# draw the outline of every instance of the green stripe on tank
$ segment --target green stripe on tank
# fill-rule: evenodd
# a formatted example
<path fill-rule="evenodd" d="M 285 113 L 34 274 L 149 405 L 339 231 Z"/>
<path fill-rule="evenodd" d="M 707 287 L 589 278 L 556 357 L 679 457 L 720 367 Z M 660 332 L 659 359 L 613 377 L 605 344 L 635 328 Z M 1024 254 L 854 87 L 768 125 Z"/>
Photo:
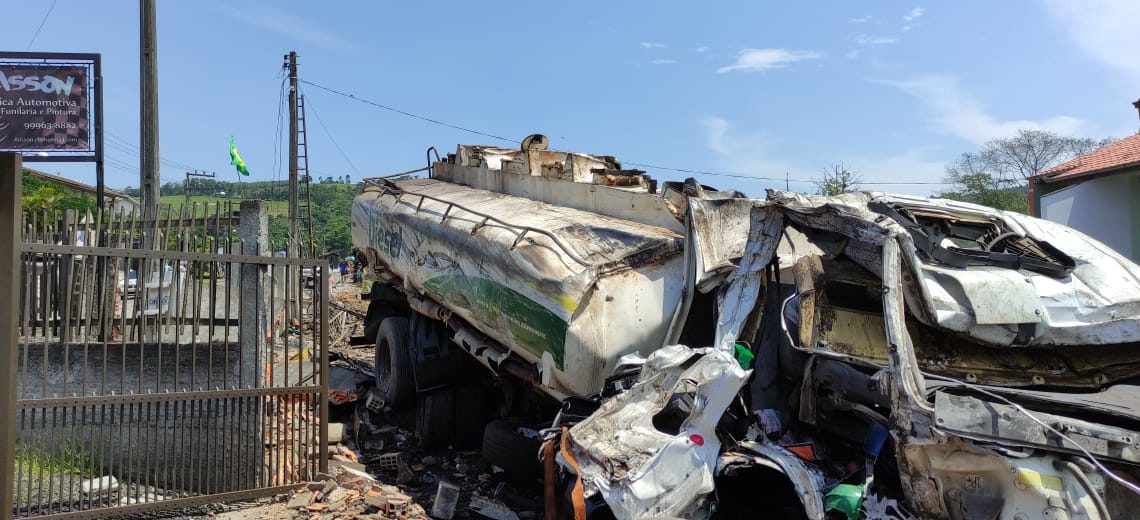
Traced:
<path fill-rule="evenodd" d="M 545 352 L 551 353 L 559 369 L 563 368 L 566 333 L 568 326 L 566 321 L 537 302 L 506 286 L 485 278 L 448 274 L 429 279 L 425 283 L 425 289 L 435 298 L 442 302 L 466 309 L 472 313 L 478 321 L 501 330 L 507 330 L 520 346 L 539 357 Z"/>

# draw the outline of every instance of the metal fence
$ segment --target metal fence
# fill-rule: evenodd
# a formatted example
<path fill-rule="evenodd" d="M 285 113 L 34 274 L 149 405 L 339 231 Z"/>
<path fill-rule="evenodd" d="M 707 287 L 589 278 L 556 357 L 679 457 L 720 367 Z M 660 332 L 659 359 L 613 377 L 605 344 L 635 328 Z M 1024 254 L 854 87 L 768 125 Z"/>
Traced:
<path fill-rule="evenodd" d="M 327 469 L 327 319 L 327 289 L 319 260 L 269 256 L 266 204 L 246 201 L 238 208 L 225 203 L 160 208 L 157 218 L 147 222 L 130 213 L 82 213 L 72 210 L 24 214 L 20 255 L 22 269 L 19 300 L 6 307 L 18 315 L 16 415 L 0 421 L 16 421 L 16 444 L 0 448 L 14 450 L 14 518 L 90 518 L 172 509 L 281 493 Z"/>

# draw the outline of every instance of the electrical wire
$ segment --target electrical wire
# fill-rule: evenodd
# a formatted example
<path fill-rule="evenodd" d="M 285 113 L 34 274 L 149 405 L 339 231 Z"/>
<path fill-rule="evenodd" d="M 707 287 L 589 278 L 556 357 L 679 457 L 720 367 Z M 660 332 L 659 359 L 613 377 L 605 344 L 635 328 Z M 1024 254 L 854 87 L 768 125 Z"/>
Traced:
<path fill-rule="evenodd" d="M 819 181 L 800 179 L 757 176 L 740 173 L 726 172 L 717 172 L 669 167 L 635 162 L 623 161 L 624 164 L 646 168 L 702 175 L 728 177 L 744 179 L 809 184 L 814 184 Z M 864 185 L 948 185 L 954 183 L 946 182 L 930 182 L 910 181 L 888 182 L 864 182 L 862 181 L 857 184 Z"/>
<path fill-rule="evenodd" d="M 278 182 L 281 178 L 281 170 L 282 164 L 281 157 L 281 153 L 283 149 L 283 107 L 285 103 L 286 78 L 281 74 L 281 79 L 277 109 L 274 155 L 273 172 L 273 181 Z"/>
<path fill-rule="evenodd" d="M 141 151 L 138 146 L 108 131 L 105 134 L 105 139 L 104 144 L 122 152 L 132 155 L 139 155 Z M 204 168 L 200 168 L 167 158 L 160 156 L 159 161 L 160 165 L 162 165 L 173 168 L 189 170 L 204 170 Z"/>
<path fill-rule="evenodd" d="M 480 135 L 512 143 L 519 143 L 522 139 L 512 139 L 444 122 L 439 120 L 409 112 L 358 97 L 354 95 L 328 87 L 323 86 L 303 79 L 299 79 L 300 82 L 331 93 L 354 100 L 409 117 L 473 134 Z"/>
<path fill-rule="evenodd" d="M 1097 458 L 1086 449 L 1067 435 L 1036 417 L 1033 413 L 1018 404 L 1007 398 L 980 386 L 952 378 L 923 372 L 923 376 L 929 378 L 945 382 L 956 384 L 999 400 L 1015 409 L 1036 423 L 1074 446 L 1095 466 L 1105 475 L 1135 494 L 1140 495 L 1140 487 L 1124 479 L 1104 466 Z"/>
<path fill-rule="evenodd" d="M 310 101 L 308 102 L 309 108 L 328 137 L 348 164 L 358 176 L 363 176 L 348 156 L 324 123 L 316 109 L 314 104 Z"/>
<path fill-rule="evenodd" d="M 512 143 L 517 143 L 521 141 L 445 122 L 432 118 L 409 112 L 369 100 L 339 90 L 314 83 L 300 78 L 300 82 L 337 95 L 413 118 L 455 129 Z M 778 182 L 792 182 L 800 184 L 815 184 L 819 181 L 808 179 L 796 179 L 760 176 L 729 172 L 718 172 L 663 166 L 651 164 L 625 161 L 624 164 L 647 168 L 692 174 Z M 889 186 L 900 185 L 926 185 L 937 186 L 952 185 L 952 182 L 901 181 L 897 182 L 877 181 L 860 181 L 860 185 L 874 186 L 879 185 Z"/>
<path fill-rule="evenodd" d="M 57 0 L 53 0 L 47 11 L 44 16 L 25 49 L 27 51 L 31 50 L 32 45 L 40 33 L 46 22 L 56 6 Z"/>

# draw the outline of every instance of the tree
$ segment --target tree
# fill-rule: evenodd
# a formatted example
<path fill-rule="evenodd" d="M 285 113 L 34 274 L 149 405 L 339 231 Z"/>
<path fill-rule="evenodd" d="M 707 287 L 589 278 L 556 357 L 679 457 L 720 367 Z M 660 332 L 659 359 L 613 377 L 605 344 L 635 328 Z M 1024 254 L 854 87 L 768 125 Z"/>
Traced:
<path fill-rule="evenodd" d="M 977 171 L 980 166 L 988 173 L 1002 179 L 1008 177 L 1015 181 L 1020 182 L 1072 158 L 1085 154 L 1116 140 L 1112 138 L 1098 140 L 1064 136 L 1049 131 L 1035 130 L 1019 130 L 1013 137 L 993 139 L 984 144 L 982 150 L 973 154 L 964 154 L 954 165 L 957 170 L 963 167 L 969 171 Z M 969 164 L 963 162 L 968 160 Z"/>
<path fill-rule="evenodd" d="M 859 190 L 862 183 L 862 177 L 848 169 L 844 163 L 840 162 L 831 165 L 822 170 L 822 177 L 813 181 L 816 186 L 816 193 L 820 195 L 825 195 L 832 196 Z"/>
<path fill-rule="evenodd" d="M 946 166 L 947 178 L 954 186 L 953 190 L 940 194 L 946 198 L 980 204 L 1006 210 L 1024 213 L 1028 211 L 1028 204 L 1025 183 L 1027 179 L 1063 162 L 1113 142 L 1113 137 L 1099 140 L 1062 136 L 1053 132 L 1038 130 L 1019 130 L 1014 136 L 989 140 L 978 152 L 966 152 Z"/>
<path fill-rule="evenodd" d="M 977 204 L 1005 210 L 1023 213 L 1028 213 L 1028 194 L 1024 185 L 996 178 L 985 172 L 959 174 L 955 181 L 958 186 L 958 191 L 945 192 L 940 195 L 944 198 Z"/>

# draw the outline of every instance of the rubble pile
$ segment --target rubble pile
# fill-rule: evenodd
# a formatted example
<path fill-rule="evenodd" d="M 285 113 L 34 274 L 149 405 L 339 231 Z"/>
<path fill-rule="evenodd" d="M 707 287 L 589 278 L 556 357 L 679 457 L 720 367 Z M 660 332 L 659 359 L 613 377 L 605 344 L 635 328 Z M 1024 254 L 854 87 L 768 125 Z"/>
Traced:
<path fill-rule="evenodd" d="M 427 513 L 422 506 L 416 503 L 396 486 L 382 484 L 373 476 L 348 464 L 336 464 L 335 475 L 329 475 L 295 491 L 285 503 L 285 510 L 280 518 L 316 519 L 347 518 L 401 519 L 427 519 Z"/>

